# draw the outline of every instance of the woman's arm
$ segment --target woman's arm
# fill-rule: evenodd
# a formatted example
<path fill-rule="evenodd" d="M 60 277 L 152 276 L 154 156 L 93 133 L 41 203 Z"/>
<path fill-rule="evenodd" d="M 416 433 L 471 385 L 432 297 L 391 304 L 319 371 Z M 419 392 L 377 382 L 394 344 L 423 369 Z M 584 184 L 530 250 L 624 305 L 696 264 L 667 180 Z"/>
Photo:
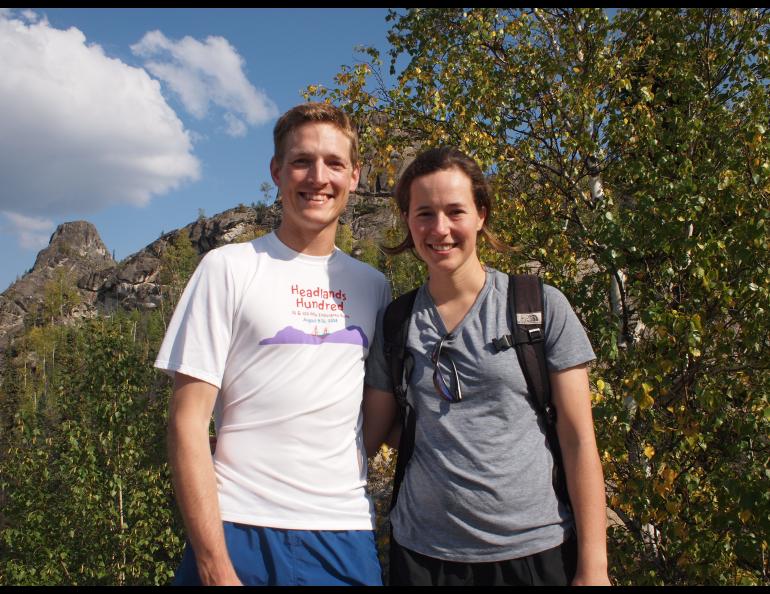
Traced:
<path fill-rule="evenodd" d="M 365 384 L 363 398 L 363 433 L 364 443 L 368 457 L 373 456 L 378 451 L 380 446 L 391 434 L 397 417 L 397 403 L 392 393 L 376 389 Z"/>
<path fill-rule="evenodd" d="M 570 498 L 575 518 L 578 541 L 578 557 L 577 570 L 572 585 L 609 585 L 606 545 L 606 508 L 604 479 L 594 433 L 587 368 L 586 364 L 550 373 L 552 395 L 557 414 L 557 431 Z"/>

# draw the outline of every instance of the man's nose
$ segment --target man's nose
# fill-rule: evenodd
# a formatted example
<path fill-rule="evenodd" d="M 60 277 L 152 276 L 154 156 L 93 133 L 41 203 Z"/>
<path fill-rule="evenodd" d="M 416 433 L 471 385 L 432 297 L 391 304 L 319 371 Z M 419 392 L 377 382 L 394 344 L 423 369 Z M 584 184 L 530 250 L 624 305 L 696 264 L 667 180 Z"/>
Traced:
<path fill-rule="evenodd" d="M 329 179 L 329 169 L 325 163 L 321 160 L 313 162 L 309 170 L 309 179 L 313 182 L 320 185 L 326 184 Z"/>

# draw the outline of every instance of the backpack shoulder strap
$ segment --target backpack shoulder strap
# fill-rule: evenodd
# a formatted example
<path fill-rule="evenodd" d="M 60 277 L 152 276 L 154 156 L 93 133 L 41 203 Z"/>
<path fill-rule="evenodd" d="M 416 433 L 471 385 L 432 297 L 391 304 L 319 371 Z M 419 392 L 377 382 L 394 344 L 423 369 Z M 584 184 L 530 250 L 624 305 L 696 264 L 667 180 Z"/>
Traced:
<path fill-rule="evenodd" d="M 543 281 L 535 275 L 511 275 L 509 278 L 508 303 L 511 315 L 514 342 L 528 388 L 539 413 L 548 424 L 555 424 L 555 411 L 552 405 L 549 376 L 545 353 L 545 310 L 543 288 Z"/>
<path fill-rule="evenodd" d="M 560 446 L 556 429 L 556 410 L 553 404 L 545 352 L 545 306 L 543 280 L 534 275 L 509 275 L 508 304 L 512 322 L 513 336 L 497 340 L 495 344 L 514 346 L 525 378 L 530 396 L 539 417 L 543 420 L 547 443 L 554 460 L 552 479 L 555 491 L 561 502 L 571 509 Z"/>
<path fill-rule="evenodd" d="M 406 384 L 411 373 L 412 361 L 406 350 L 406 344 L 410 319 L 418 288 L 400 296 L 388 305 L 383 317 L 384 352 L 390 373 L 390 377 L 400 410 L 405 405 L 406 391 Z"/>
<path fill-rule="evenodd" d="M 405 470 L 414 448 L 416 420 L 413 408 L 409 404 L 407 398 L 407 388 L 413 365 L 413 359 L 406 347 L 411 316 L 418 289 L 414 289 L 393 301 L 386 309 L 383 319 L 384 350 L 395 397 L 398 405 L 402 427 L 391 496 L 390 509 L 395 507 L 399 490 L 405 474 Z"/>
<path fill-rule="evenodd" d="M 507 302 L 512 324 L 512 333 L 493 340 L 494 347 L 499 351 L 515 348 L 530 395 L 538 413 L 548 422 L 555 422 L 553 409 L 551 405 L 550 384 L 545 355 L 545 310 L 542 280 L 535 275 L 509 275 Z"/>

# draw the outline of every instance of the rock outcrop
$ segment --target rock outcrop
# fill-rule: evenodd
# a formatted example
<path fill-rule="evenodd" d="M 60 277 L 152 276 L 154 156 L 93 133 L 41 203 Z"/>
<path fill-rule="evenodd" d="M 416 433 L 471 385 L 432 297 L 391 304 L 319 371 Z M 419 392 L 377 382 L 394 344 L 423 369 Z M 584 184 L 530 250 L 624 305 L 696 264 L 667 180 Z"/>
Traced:
<path fill-rule="evenodd" d="M 208 218 L 202 218 L 182 228 L 165 234 L 138 252 L 128 257 L 107 272 L 99 285 L 98 279 L 81 280 L 82 284 L 98 285 L 95 289 L 97 302 L 107 311 L 116 307 L 152 309 L 160 304 L 161 288 L 159 280 L 163 255 L 170 243 L 181 234 L 185 234 L 200 255 L 236 240 L 250 237 L 260 230 L 270 231 L 277 226 L 280 220 L 280 204 L 269 205 L 255 207 L 239 206 Z"/>
<path fill-rule="evenodd" d="M 74 318 L 95 315 L 97 311 L 113 311 L 116 307 L 151 309 L 159 306 L 161 299 L 160 276 L 163 256 L 170 244 L 181 234 L 185 234 L 200 256 L 217 247 L 236 241 L 242 241 L 278 227 L 281 216 L 281 198 L 271 205 L 239 206 L 208 218 L 203 217 L 180 229 L 166 233 L 149 245 L 118 263 L 114 261 L 93 225 L 84 221 L 61 224 L 52 235 L 49 246 L 40 252 L 32 269 L 0 295 L 0 351 L 6 348 L 13 337 L 23 330 L 25 318 L 43 303 L 47 284 L 56 279 L 74 285 L 79 295 L 79 304 L 69 315 Z M 379 240 L 382 231 L 392 225 L 396 218 L 386 191 L 372 191 L 365 185 L 359 194 L 351 194 L 348 207 L 341 220 L 342 224 L 349 225 L 355 240 L 366 238 Z"/>
<path fill-rule="evenodd" d="M 92 285 L 98 283 L 99 272 L 114 266 L 115 262 L 92 224 L 85 221 L 76 221 L 59 225 L 52 235 L 48 246 L 39 253 L 32 269 L 0 295 L 0 348 L 5 347 L 9 339 L 23 328 L 25 317 L 43 304 L 46 288 L 52 282 L 61 282 L 76 283 L 82 276 L 93 277 L 90 281 Z M 95 301 L 96 293 L 82 289 L 80 297 L 81 302 L 73 313 L 75 316 L 84 315 L 92 308 Z"/>

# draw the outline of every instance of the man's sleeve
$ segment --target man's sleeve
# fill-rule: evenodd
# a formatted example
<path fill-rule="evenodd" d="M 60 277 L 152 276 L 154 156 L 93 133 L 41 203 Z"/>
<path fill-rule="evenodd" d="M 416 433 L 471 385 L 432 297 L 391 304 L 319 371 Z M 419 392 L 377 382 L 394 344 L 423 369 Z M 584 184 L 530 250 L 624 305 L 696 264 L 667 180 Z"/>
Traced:
<path fill-rule="evenodd" d="M 220 388 L 231 339 L 236 297 L 235 285 L 233 276 L 220 253 L 212 251 L 203 258 L 187 285 L 172 317 L 155 363 L 156 367 L 172 375 L 177 371 L 207 382 Z"/>

